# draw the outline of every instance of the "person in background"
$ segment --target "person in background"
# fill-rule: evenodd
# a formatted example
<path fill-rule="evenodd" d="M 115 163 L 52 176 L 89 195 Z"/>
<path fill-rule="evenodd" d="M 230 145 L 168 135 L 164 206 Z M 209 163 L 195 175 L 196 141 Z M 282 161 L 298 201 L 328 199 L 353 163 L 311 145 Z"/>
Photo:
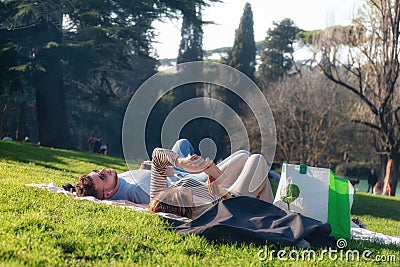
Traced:
<path fill-rule="evenodd" d="M 10 134 L 8 133 L 7 133 L 3 135 L 2 140 L 7 141 L 12 141 L 13 140 Z"/>
<path fill-rule="evenodd" d="M 105 143 L 101 143 L 103 144 L 100 146 L 100 151 L 99 153 L 104 155 L 108 155 L 108 148 L 106 144 Z"/>
<path fill-rule="evenodd" d="M 377 175 L 375 171 L 375 169 L 371 169 L 370 174 L 368 177 L 368 188 L 366 192 L 369 193 L 369 191 L 373 192 L 373 189 L 375 185 L 378 181 L 378 179 Z"/>
<path fill-rule="evenodd" d="M 99 137 L 98 136 L 94 142 L 93 147 L 93 152 L 96 153 L 100 153 L 100 148 L 102 143 L 102 139 Z"/>
<path fill-rule="evenodd" d="M 92 153 L 94 152 L 94 144 L 96 140 L 96 138 L 92 136 L 90 136 L 87 141 L 88 147 L 88 151 Z"/>

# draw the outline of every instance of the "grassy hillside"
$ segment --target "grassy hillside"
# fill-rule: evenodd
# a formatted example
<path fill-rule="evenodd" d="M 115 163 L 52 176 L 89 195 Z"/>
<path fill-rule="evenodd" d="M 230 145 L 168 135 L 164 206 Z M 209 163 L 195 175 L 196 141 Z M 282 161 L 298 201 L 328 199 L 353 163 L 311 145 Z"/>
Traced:
<path fill-rule="evenodd" d="M 44 148 L 22 143 L 1 141 L 0 146 L 0 210 L 2 214 L 0 218 L 0 266 L 26 265 L 33 266 L 60 266 L 83 265 L 104 266 L 108 265 L 125 266 L 129 265 L 156 266 L 311 266 L 375 266 L 376 262 L 332 260 L 327 256 L 321 261 L 281 261 L 276 257 L 270 260 L 260 261 L 257 256 L 260 248 L 254 246 L 235 244 L 214 244 L 198 236 L 180 236 L 168 229 L 168 225 L 155 215 L 141 213 L 86 201 L 77 201 L 71 197 L 25 186 L 28 183 L 47 183 L 53 181 L 59 186 L 66 182 L 75 183 L 79 175 L 95 168 L 112 167 L 120 172 L 128 170 L 123 159 L 73 151 Z M 400 235 L 400 200 L 363 194 L 358 194 L 355 199 L 352 213 L 366 223 L 368 229 L 391 235 Z M 375 255 L 395 255 L 396 262 L 387 263 L 387 266 L 398 266 L 400 262 L 399 246 L 384 246 L 367 242 L 351 242 L 347 248 L 362 251 L 369 249 Z M 283 249 L 272 245 L 268 245 L 268 251 Z M 284 248 L 287 253 L 294 248 Z M 301 249 L 295 249 L 296 253 L 302 253 Z"/>

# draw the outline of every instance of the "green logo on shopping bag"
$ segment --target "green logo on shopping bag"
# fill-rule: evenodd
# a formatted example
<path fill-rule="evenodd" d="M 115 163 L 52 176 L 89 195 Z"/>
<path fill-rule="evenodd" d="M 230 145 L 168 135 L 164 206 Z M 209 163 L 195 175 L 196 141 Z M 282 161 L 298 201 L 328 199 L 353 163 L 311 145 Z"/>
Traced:
<path fill-rule="evenodd" d="M 295 184 L 290 183 L 290 184 L 287 185 L 285 189 L 285 192 L 282 196 L 281 194 L 281 200 L 287 204 L 288 208 L 289 211 L 290 209 L 290 204 L 298 198 L 300 194 L 300 190 L 298 186 Z"/>

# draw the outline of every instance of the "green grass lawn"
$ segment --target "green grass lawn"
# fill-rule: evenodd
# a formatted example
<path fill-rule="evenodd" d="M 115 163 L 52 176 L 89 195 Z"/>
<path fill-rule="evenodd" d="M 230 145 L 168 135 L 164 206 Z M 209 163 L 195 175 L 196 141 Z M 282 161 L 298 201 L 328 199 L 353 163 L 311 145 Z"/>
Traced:
<path fill-rule="evenodd" d="M 75 200 L 71 197 L 25 186 L 29 183 L 43 183 L 54 182 L 59 186 L 66 182 L 75 183 L 80 174 L 103 167 L 111 167 L 120 172 L 128 170 L 123 159 L 87 153 L 65 150 L 50 149 L 22 143 L 1 141 L 0 146 L 0 266 L 28 265 L 33 266 L 69 266 L 73 265 L 94 266 L 130 266 L 134 265 L 153 266 L 376 266 L 377 262 L 367 262 L 362 259 L 345 262 L 345 257 L 332 260 L 326 255 L 322 261 L 317 260 L 281 261 L 276 256 L 261 262 L 258 258 L 258 253 L 261 248 L 250 245 L 213 243 L 194 235 L 182 237 L 176 234 L 156 215 L 141 213 L 117 207 Z M 400 198 L 379 197 L 359 192 L 355 197 L 352 213 L 352 217 L 356 216 L 366 223 L 369 230 L 395 236 L 400 235 Z M 400 247 L 392 245 L 388 246 L 364 242 L 350 241 L 347 249 L 362 251 L 370 250 L 373 256 L 379 255 L 383 257 L 394 255 L 396 262 L 382 264 L 389 266 L 400 266 Z M 285 249 L 287 258 L 289 252 L 294 257 L 303 250 L 294 248 L 281 248 L 267 243 L 268 251 Z M 316 251 L 317 255 L 321 255 L 322 249 Z"/>

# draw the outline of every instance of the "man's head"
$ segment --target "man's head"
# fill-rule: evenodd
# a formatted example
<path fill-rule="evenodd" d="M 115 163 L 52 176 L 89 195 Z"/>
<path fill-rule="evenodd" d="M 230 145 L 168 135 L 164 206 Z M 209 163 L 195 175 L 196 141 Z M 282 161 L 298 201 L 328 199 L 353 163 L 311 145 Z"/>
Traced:
<path fill-rule="evenodd" d="M 111 198 L 111 196 L 115 194 L 119 187 L 119 178 L 117 177 L 117 173 L 113 170 L 102 169 L 102 171 L 94 170 L 88 174 L 84 174 L 80 177 L 78 182 L 75 187 L 76 194 L 81 197 L 84 196 L 93 196 L 99 199 L 107 199 Z"/>

